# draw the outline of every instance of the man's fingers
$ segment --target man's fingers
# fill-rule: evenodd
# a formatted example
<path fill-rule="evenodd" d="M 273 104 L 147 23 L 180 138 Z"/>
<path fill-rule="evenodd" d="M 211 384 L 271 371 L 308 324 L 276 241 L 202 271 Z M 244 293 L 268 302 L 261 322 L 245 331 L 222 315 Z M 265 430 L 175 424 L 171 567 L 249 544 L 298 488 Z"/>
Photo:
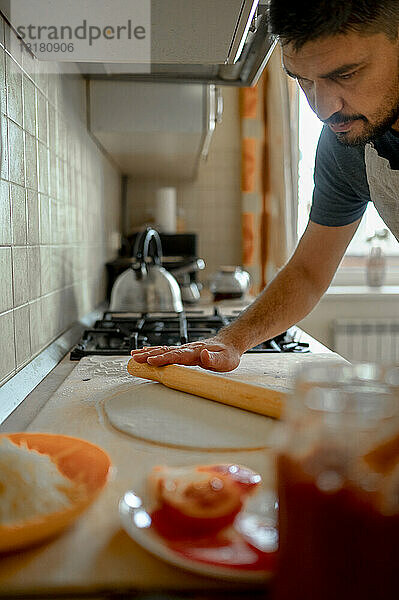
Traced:
<path fill-rule="evenodd" d="M 166 346 L 144 346 L 144 347 L 136 349 L 131 350 L 131 354 L 132 356 L 136 354 L 142 353 L 155 349 L 166 348 Z"/>
<path fill-rule="evenodd" d="M 199 360 L 200 348 L 187 348 L 181 347 L 181 348 L 168 351 L 163 353 L 148 357 L 147 363 L 154 366 L 162 366 L 170 364 L 175 364 L 188 365 L 193 366 L 198 365 Z"/>
<path fill-rule="evenodd" d="M 150 346 L 131 350 L 130 354 L 136 359 L 136 357 L 146 357 L 176 350 L 181 351 L 190 350 L 200 351 L 206 347 L 212 350 L 218 350 L 224 348 L 219 344 L 215 344 L 198 341 L 176 346 Z"/>
<path fill-rule="evenodd" d="M 147 358 L 150 356 L 161 354 L 168 352 L 177 347 L 169 346 L 157 346 L 153 347 L 148 347 L 148 349 L 132 350 L 131 354 L 136 361 L 141 363 L 146 362 Z"/>
<path fill-rule="evenodd" d="M 148 358 L 146 354 L 140 354 L 138 355 L 133 355 L 133 360 L 138 363 L 146 363 Z"/>
<path fill-rule="evenodd" d="M 131 355 L 142 353 L 150 352 L 159 350 L 164 351 L 165 351 L 172 349 L 181 347 L 179 346 L 169 346 L 164 345 L 160 346 L 145 346 L 141 348 L 131 350 Z"/>
<path fill-rule="evenodd" d="M 138 349 L 134 349 L 130 351 L 131 356 L 135 356 L 143 354 L 149 355 L 155 352 L 167 352 L 171 350 L 180 349 L 200 349 L 204 348 L 206 344 L 203 342 L 192 342 L 177 346 L 146 346 Z"/>
<path fill-rule="evenodd" d="M 226 350 L 225 345 L 209 340 L 201 340 L 196 342 L 192 342 L 178 346 L 159 346 L 147 347 L 140 349 L 132 350 L 131 354 L 136 362 L 141 363 L 147 363 L 153 366 L 162 366 L 172 364 L 177 364 L 191 366 L 200 366 L 206 369 L 216 371 L 229 371 L 234 369 L 237 365 L 233 359 Z"/>

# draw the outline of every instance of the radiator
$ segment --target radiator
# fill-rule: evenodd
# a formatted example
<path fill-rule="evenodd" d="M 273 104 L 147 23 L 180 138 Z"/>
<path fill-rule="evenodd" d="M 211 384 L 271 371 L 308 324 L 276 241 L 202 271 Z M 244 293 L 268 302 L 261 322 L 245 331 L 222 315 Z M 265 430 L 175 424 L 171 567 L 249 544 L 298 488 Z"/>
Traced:
<path fill-rule="evenodd" d="M 352 318 L 350 319 L 338 319 L 333 322 L 333 345 L 335 351 L 350 361 L 364 361 L 382 363 L 399 363 L 399 319 L 368 319 Z"/>

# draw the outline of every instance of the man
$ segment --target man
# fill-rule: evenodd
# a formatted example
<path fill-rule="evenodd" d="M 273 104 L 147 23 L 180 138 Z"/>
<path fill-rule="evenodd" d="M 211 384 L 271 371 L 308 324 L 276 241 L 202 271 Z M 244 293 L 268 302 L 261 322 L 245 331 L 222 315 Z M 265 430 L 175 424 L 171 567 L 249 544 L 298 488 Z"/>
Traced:
<path fill-rule="evenodd" d="M 313 308 L 328 287 L 366 208 L 367 202 L 371 200 L 394 235 L 399 239 L 399 0 L 310 0 L 304 3 L 293 0 L 270 0 L 269 11 L 271 32 L 278 37 L 281 46 L 283 67 L 288 75 L 295 78 L 306 95 L 312 109 L 325 124 L 319 140 L 315 169 L 315 187 L 309 223 L 291 259 L 273 280 L 235 322 L 222 330 L 213 338 L 176 347 L 155 347 L 131 352 L 136 361 L 158 366 L 173 363 L 198 366 L 215 371 L 228 371 L 237 367 L 241 356 L 247 349 L 282 332 L 306 316 Z"/>

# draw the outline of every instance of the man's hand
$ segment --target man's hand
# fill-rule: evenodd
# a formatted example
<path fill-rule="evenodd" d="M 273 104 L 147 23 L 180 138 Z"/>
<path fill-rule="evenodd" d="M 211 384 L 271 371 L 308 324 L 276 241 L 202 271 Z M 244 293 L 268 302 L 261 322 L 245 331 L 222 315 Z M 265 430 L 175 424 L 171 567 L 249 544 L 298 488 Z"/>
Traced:
<path fill-rule="evenodd" d="M 188 343 L 180 346 L 163 346 L 145 347 L 141 349 L 132 350 L 131 354 L 135 361 L 139 363 L 147 363 L 153 366 L 162 366 L 172 364 L 176 364 L 194 366 L 199 366 L 208 370 L 222 372 L 231 371 L 239 365 L 241 354 L 234 346 L 224 344 L 213 338 L 200 341 Z"/>

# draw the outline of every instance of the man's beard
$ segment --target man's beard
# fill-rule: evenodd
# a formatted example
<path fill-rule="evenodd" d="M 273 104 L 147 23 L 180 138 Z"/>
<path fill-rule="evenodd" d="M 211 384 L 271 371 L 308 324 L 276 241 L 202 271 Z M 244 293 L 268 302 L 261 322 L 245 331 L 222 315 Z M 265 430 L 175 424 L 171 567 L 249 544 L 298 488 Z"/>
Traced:
<path fill-rule="evenodd" d="M 399 120 L 399 102 L 397 98 L 396 102 L 388 114 L 387 114 L 380 120 L 373 123 L 364 116 L 363 115 L 345 116 L 337 114 L 333 116 L 325 122 L 327 125 L 359 120 L 363 121 L 365 125 L 364 131 L 360 134 L 353 138 L 349 137 L 351 132 L 346 133 L 335 132 L 338 141 L 342 144 L 350 147 L 364 144 L 373 140 L 384 134 L 388 130 Z"/>

